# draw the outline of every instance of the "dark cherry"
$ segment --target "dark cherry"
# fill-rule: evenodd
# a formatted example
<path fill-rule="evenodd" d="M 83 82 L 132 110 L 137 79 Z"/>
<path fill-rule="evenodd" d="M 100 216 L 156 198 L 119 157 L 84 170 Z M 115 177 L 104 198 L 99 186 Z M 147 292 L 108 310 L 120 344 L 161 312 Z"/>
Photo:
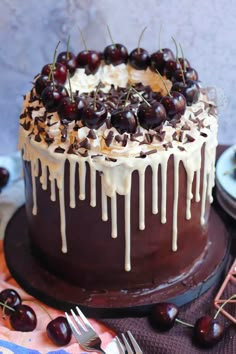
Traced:
<path fill-rule="evenodd" d="M 68 93 L 64 86 L 58 85 L 54 84 L 56 85 L 49 86 L 44 89 L 41 95 L 42 101 L 45 107 L 48 112 L 53 112 L 57 111 L 62 101 L 63 97 L 67 97 L 68 95 Z"/>
<path fill-rule="evenodd" d="M 12 312 L 9 317 L 10 323 L 13 328 L 17 331 L 27 332 L 32 331 L 36 328 L 37 323 L 37 319 L 36 315 L 34 311 L 30 306 L 22 304 L 21 304 L 16 307 L 15 306 L 15 311 Z"/>
<path fill-rule="evenodd" d="M 106 64 L 111 64 L 115 66 L 123 63 L 127 63 L 128 59 L 128 53 L 127 49 L 124 45 L 120 44 L 116 43 L 118 44 L 112 44 L 107 46 L 104 50 L 103 56 Z"/>
<path fill-rule="evenodd" d="M 186 80 L 184 84 L 183 80 L 182 82 L 175 82 L 172 87 L 171 90 L 181 93 L 185 98 L 188 106 L 190 106 L 198 101 L 200 93 L 200 89 L 199 85 L 196 81 L 190 80 Z"/>
<path fill-rule="evenodd" d="M 140 125 L 146 129 L 153 129 L 159 126 L 162 122 L 166 120 L 166 111 L 164 107 L 160 102 L 156 102 L 151 105 L 147 105 L 144 101 L 139 107 L 137 114 L 139 121 Z"/>
<path fill-rule="evenodd" d="M 71 52 L 64 51 L 60 53 L 59 53 L 57 57 L 56 62 L 63 64 L 69 71 L 71 75 L 73 75 L 77 67 L 77 63 L 76 56 Z"/>
<path fill-rule="evenodd" d="M 54 80 L 63 85 L 66 82 L 67 78 L 67 70 L 66 66 L 61 63 L 57 63 L 57 61 L 54 66 L 56 67 L 53 70 L 53 74 Z M 41 72 L 42 76 L 43 75 L 49 76 L 52 68 L 53 64 L 46 64 L 43 68 Z"/>
<path fill-rule="evenodd" d="M 120 109 L 114 110 L 111 114 L 111 125 L 117 129 L 117 130 L 120 134 L 127 133 L 134 133 L 136 132 L 137 124 L 137 118 L 135 114 L 129 109 L 129 107 L 124 108 L 126 109 Z"/>
<path fill-rule="evenodd" d="M 157 51 L 153 53 L 150 57 L 150 66 L 153 71 L 159 71 L 161 75 L 162 73 L 163 75 L 164 68 L 167 61 L 176 59 L 175 58 L 173 52 L 168 48 L 164 48 L 162 49 Z"/>
<path fill-rule="evenodd" d="M 131 66 L 138 70 L 146 70 L 149 65 L 150 61 L 149 53 L 144 49 L 142 48 L 136 48 L 130 53 L 129 58 L 129 62 Z"/>
<path fill-rule="evenodd" d="M 91 102 L 88 106 L 84 108 L 81 114 L 81 119 L 84 125 L 91 129 L 98 129 L 105 121 L 107 117 L 107 111 L 105 107 L 102 103 L 98 102 L 97 101 L 94 108 L 94 102 Z"/>
<path fill-rule="evenodd" d="M 153 306 L 150 313 L 149 320 L 151 324 L 154 328 L 159 330 L 162 331 L 166 331 L 170 329 L 174 326 L 176 318 L 179 312 L 178 308 L 175 304 L 162 302 L 164 303 L 158 303 Z"/>
<path fill-rule="evenodd" d="M 77 67 L 80 68 L 84 68 L 87 75 L 94 74 L 95 74 L 99 67 L 101 62 L 100 54 L 97 52 L 93 50 L 84 50 L 80 52 L 77 57 Z"/>
<path fill-rule="evenodd" d="M 70 342 L 72 334 L 71 330 L 67 321 L 65 317 L 61 316 L 59 316 L 48 323 L 46 330 L 48 336 L 55 345 L 62 346 L 66 345 Z"/>
<path fill-rule="evenodd" d="M 43 90 L 47 87 L 51 85 L 53 85 L 52 79 L 51 81 L 47 75 L 39 75 L 35 81 L 35 90 L 38 95 L 41 95 Z"/>
<path fill-rule="evenodd" d="M 59 106 L 58 111 L 58 112 L 60 119 L 65 120 L 71 121 L 75 120 L 75 121 L 79 120 L 79 113 L 76 101 L 71 101 L 73 100 L 69 97 L 63 97 Z"/>
<path fill-rule="evenodd" d="M 180 64 L 174 60 L 168 60 L 165 65 L 163 72 L 164 75 L 169 79 L 171 79 L 173 75 L 176 70 L 180 69 Z"/>
<path fill-rule="evenodd" d="M 198 81 L 198 74 L 196 70 L 193 68 L 189 67 L 184 71 L 180 69 L 177 69 L 173 74 L 172 78 L 170 79 L 174 82 L 179 81 L 183 81 L 183 74 L 185 80 L 191 79 L 190 80 Z"/>
<path fill-rule="evenodd" d="M 9 180 L 10 175 L 9 171 L 5 168 L 4 167 L 0 167 L 0 192 L 2 188 L 6 186 Z"/>
<path fill-rule="evenodd" d="M 211 347 L 218 343 L 221 340 L 224 333 L 224 326 L 218 321 L 210 316 L 206 315 L 201 317 L 196 321 L 196 322 L 193 329 L 193 340 L 195 344 L 200 346 L 203 347 Z"/>
<path fill-rule="evenodd" d="M 191 66 L 189 61 L 185 58 L 180 58 L 182 57 L 178 58 L 178 60 L 183 70 L 184 69 L 185 69 Z"/>
<path fill-rule="evenodd" d="M 164 106 L 166 110 L 168 118 L 171 120 L 171 119 L 178 118 L 182 115 L 183 115 L 186 109 L 186 100 L 184 96 L 181 93 L 173 91 L 172 93 L 171 91 L 171 95 L 165 96 L 162 98 L 161 102 Z"/>
<path fill-rule="evenodd" d="M 16 307 L 21 304 L 21 300 L 22 302 L 20 295 L 13 289 L 12 289 L 9 288 L 2 291 L 1 290 L 0 297 L 0 302 L 7 305 L 12 308 L 15 309 L 15 307 Z M 9 315 L 10 313 L 14 312 L 6 307 L 5 308 L 5 314 Z M 1 307 L 3 308 L 3 306 L 1 303 Z"/>

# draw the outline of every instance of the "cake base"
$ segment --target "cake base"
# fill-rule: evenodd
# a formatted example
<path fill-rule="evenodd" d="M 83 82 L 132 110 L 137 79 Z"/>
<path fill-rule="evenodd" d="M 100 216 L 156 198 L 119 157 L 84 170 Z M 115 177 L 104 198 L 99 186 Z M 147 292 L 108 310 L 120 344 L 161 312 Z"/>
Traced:
<path fill-rule="evenodd" d="M 95 318 L 100 318 L 138 316 L 146 315 L 152 304 L 163 301 L 169 301 L 174 303 L 179 306 L 188 303 L 201 295 L 213 285 L 220 281 L 226 266 L 229 253 L 230 243 L 227 231 L 224 224 L 212 207 L 209 223 L 209 241 L 211 244 L 204 260 L 195 266 L 194 270 L 188 273 L 185 278 L 181 277 L 173 283 L 169 284 L 164 284 L 155 288 L 129 291 L 125 290 L 119 291 L 106 291 L 100 292 L 88 291 L 77 286 L 65 282 L 41 267 L 37 260 L 32 256 L 30 245 L 30 240 L 28 234 L 25 208 L 21 207 L 14 215 L 10 221 L 7 228 L 4 241 L 4 247 L 6 262 L 11 274 L 24 290 L 39 300 L 52 307 L 65 311 L 78 305 L 87 316 L 91 316 Z"/>

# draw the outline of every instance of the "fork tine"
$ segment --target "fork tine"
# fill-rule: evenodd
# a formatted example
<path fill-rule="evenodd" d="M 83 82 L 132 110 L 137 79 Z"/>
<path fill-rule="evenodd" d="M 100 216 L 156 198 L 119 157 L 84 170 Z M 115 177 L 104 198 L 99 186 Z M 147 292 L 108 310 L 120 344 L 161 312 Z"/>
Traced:
<path fill-rule="evenodd" d="M 120 354 L 125 354 L 125 351 L 123 345 L 122 345 L 120 340 L 118 336 L 115 337 L 115 338 L 118 345 L 119 351 L 122 353 Z"/>
<path fill-rule="evenodd" d="M 70 318 L 68 314 L 65 312 L 65 315 L 69 324 L 70 327 L 76 339 L 78 340 L 78 336 L 79 334 L 76 328 Z"/>
<path fill-rule="evenodd" d="M 142 351 L 137 342 L 130 331 L 128 330 L 127 332 L 129 337 L 131 341 L 133 346 L 137 353 L 142 353 Z"/>
<path fill-rule="evenodd" d="M 86 325 L 94 330 L 93 326 L 91 324 L 79 308 L 80 307 L 76 306 L 76 309 L 80 317 L 83 321 L 85 325 Z"/>
<path fill-rule="evenodd" d="M 126 349 L 128 353 L 129 354 L 133 354 L 133 351 L 128 342 L 124 334 L 122 332 L 121 336 L 122 334 L 122 338 L 125 345 Z"/>
<path fill-rule="evenodd" d="M 81 333 L 85 332 L 85 328 L 82 326 L 77 316 L 71 308 L 71 313 L 73 317 L 74 320 L 79 328 L 81 332 Z"/>

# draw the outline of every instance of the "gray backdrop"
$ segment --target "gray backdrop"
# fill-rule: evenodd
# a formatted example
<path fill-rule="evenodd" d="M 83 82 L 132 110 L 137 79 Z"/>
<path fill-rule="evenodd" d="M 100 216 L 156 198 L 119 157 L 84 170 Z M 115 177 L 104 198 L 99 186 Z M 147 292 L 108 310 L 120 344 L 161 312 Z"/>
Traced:
<path fill-rule="evenodd" d="M 0 155 L 16 151 L 17 139 L 18 118 L 22 102 L 22 95 L 31 88 L 30 82 L 35 74 L 39 72 L 44 64 L 52 60 L 53 51 L 58 41 L 62 42 L 60 48 L 64 51 L 67 38 L 71 34 L 72 50 L 76 53 L 84 48 L 80 37 L 79 28 L 83 31 L 89 48 L 102 49 L 110 42 L 106 27 L 108 23 L 113 35 L 114 41 L 124 43 L 130 51 L 137 46 L 138 37 L 143 27 L 148 26 L 142 41 L 143 46 L 151 52 L 158 48 L 158 32 L 162 24 L 162 46 L 174 48 L 172 36 L 183 45 L 186 56 L 197 70 L 204 85 L 216 87 L 220 111 L 220 121 L 219 142 L 235 144 L 236 120 L 234 114 L 236 107 L 236 46 L 235 42 L 236 32 L 236 2 L 228 0 L 200 0 L 196 1 L 180 0 L 147 0 L 143 1 L 125 0 L 59 0 L 0 0 L 0 118 L 1 122 L 0 137 Z"/>

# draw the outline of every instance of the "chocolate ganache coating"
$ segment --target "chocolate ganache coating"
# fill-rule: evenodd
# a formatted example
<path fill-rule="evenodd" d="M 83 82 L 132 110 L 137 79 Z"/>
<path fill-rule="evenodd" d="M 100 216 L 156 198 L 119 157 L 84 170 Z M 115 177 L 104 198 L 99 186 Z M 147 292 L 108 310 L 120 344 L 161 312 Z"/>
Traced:
<path fill-rule="evenodd" d="M 68 112 L 73 108 L 73 116 L 60 116 L 59 111 L 47 112 L 39 94 L 33 89 L 25 97 L 23 110 L 20 116 L 19 147 L 22 152 L 24 170 L 27 220 L 32 251 L 41 266 L 65 281 L 81 288 L 96 291 L 137 289 L 141 291 L 150 291 L 185 278 L 204 258 L 210 246 L 207 229 L 214 178 L 214 168 L 217 139 L 217 116 L 216 105 L 207 96 L 206 89 L 198 93 L 198 101 L 189 106 L 181 105 L 181 113 L 175 114 L 173 94 L 168 96 L 173 111 L 171 116 L 161 103 L 172 83 L 163 76 L 163 80 L 149 68 L 145 71 L 137 70 L 124 63 L 115 66 L 102 63 L 95 74 L 87 76 L 83 68 L 77 68 L 70 82 L 65 84 L 72 97 L 68 98 Z M 93 107 L 97 116 L 99 106 L 106 110 L 108 116 L 101 123 L 96 121 L 92 127 L 87 123 L 86 106 Z M 159 120 L 154 119 L 146 108 L 158 103 L 166 111 Z M 139 122 L 137 112 L 142 103 L 144 119 L 150 120 L 143 125 Z M 112 115 L 117 109 L 120 114 L 113 125 Z"/>

